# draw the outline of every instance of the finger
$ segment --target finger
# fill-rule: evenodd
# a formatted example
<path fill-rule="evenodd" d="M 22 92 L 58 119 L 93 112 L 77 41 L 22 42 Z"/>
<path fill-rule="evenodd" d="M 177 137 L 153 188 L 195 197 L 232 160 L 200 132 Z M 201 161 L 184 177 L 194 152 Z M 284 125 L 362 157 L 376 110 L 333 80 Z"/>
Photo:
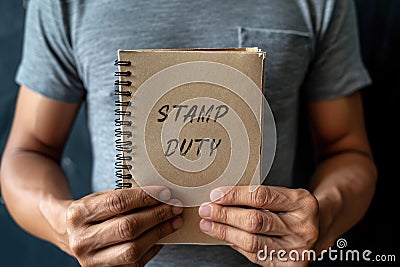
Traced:
<path fill-rule="evenodd" d="M 133 264 L 120 265 L 117 267 L 144 267 L 150 260 L 156 256 L 163 246 L 161 245 L 155 245 L 146 252 L 146 253 L 137 263 Z"/>
<path fill-rule="evenodd" d="M 199 216 L 205 219 L 229 225 L 243 230 L 250 233 L 273 235 L 283 235 L 287 233 L 287 227 L 280 217 L 276 214 L 266 210 L 252 209 L 248 209 L 237 207 L 223 206 L 211 203 L 200 205 L 199 212 Z"/>
<path fill-rule="evenodd" d="M 223 205 L 246 206 L 270 210 L 277 212 L 285 212 L 294 210 L 298 208 L 297 195 L 304 191 L 272 186 L 260 186 L 255 190 L 251 192 L 250 191 L 248 186 L 236 186 L 232 187 L 221 187 L 211 191 L 210 196 L 211 201 Z"/>
<path fill-rule="evenodd" d="M 132 240 L 136 238 L 146 231 L 159 224 L 168 220 L 181 213 L 183 210 L 181 202 L 177 200 L 171 200 L 171 203 L 177 203 L 178 206 L 172 206 L 167 204 L 157 205 L 136 212 L 131 214 L 117 216 L 107 221 L 88 227 L 86 231 L 82 234 L 87 236 L 90 238 L 84 239 L 92 243 L 87 245 L 92 247 L 92 249 L 97 249 L 126 241 Z M 97 243 L 92 240 L 89 236 L 96 236 Z"/>
<path fill-rule="evenodd" d="M 92 197 L 82 199 L 83 203 L 78 201 L 77 205 L 81 212 L 86 222 L 96 222 L 105 220 L 119 214 L 138 208 L 147 207 L 161 203 L 159 201 L 152 197 L 152 195 L 158 195 L 159 199 L 166 201 L 170 199 L 171 193 L 169 189 L 159 186 L 155 186 L 153 187 L 147 187 L 145 191 L 138 187 L 120 190 L 115 190 L 107 191 L 102 194 L 99 194 Z M 83 204 L 84 209 L 82 212 L 82 205 Z M 151 192 L 151 195 L 145 192 Z"/>
<path fill-rule="evenodd" d="M 132 241 L 116 244 L 100 250 L 90 258 L 93 261 L 86 265 L 95 266 L 99 265 L 104 266 L 114 266 L 132 264 L 138 264 L 144 255 L 162 238 L 172 233 L 182 226 L 182 218 L 179 217 L 166 222 L 165 222 L 158 226 L 154 227 L 146 232 L 136 239 Z M 153 250 L 150 254 L 155 252 Z M 149 258 L 149 255 L 145 257 Z"/>
<path fill-rule="evenodd" d="M 145 255 L 139 260 L 139 265 L 137 266 L 144 266 L 151 260 L 155 257 L 162 248 L 164 246 L 160 245 L 155 245 L 147 251 Z"/>
<path fill-rule="evenodd" d="M 265 236 L 258 235 L 249 233 L 245 231 L 231 226 L 218 223 L 202 219 L 200 222 L 200 229 L 206 234 L 218 239 L 225 241 L 230 244 L 235 245 L 241 248 L 246 251 L 254 253 L 263 248 L 266 242 L 271 243 L 275 243 L 272 238 Z"/>

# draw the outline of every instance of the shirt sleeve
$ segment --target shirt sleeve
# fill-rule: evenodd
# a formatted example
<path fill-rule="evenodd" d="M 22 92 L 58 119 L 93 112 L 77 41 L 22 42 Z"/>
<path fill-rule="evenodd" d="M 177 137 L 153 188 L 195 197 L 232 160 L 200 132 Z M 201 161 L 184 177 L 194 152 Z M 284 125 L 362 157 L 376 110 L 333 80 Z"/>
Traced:
<path fill-rule="evenodd" d="M 364 65 L 360 54 L 359 39 L 356 18 L 356 13 L 353 1 L 331 0 L 326 0 L 320 20 L 319 30 L 316 35 L 314 57 L 309 67 L 309 71 L 304 83 L 304 87 L 306 99 L 310 101 L 315 101 L 331 99 L 347 95 L 356 91 L 367 85 L 371 82 L 369 75 Z"/>
<path fill-rule="evenodd" d="M 31 89 L 49 98 L 60 101 L 70 103 L 76 103 L 81 102 L 85 95 L 86 91 L 79 76 L 72 47 L 71 36 L 69 32 L 68 15 L 64 13 L 62 5 L 69 1 L 43 0 L 29 0 L 27 8 L 25 22 L 23 50 L 22 57 L 15 79 L 17 84 L 26 86 Z"/>

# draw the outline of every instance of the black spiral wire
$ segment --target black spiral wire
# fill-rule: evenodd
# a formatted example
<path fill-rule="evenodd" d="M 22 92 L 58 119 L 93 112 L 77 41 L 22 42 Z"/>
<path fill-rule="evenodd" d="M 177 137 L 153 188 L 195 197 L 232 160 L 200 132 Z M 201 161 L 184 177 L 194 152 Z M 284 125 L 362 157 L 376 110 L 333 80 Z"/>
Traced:
<path fill-rule="evenodd" d="M 115 102 L 115 116 L 118 116 L 115 120 L 115 147 L 118 152 L 116 155 L 115 167 L 116 185 L 116 189 L 128 188 L 132 187 L 132 182 L 129 182 L 129 179 L 133 179 L 132 174 L 128 172 L 132 169 L 131 161 L 132 163 L 132 156 L 128 155 L 128 154 L 132 153 L 132 141 L 130 140 L 133 136 L 132 132 L 124 129 L 124 126 L 131 126 L 133 122 L 125 119 L 132 116 L 131 112 L 123 109 L 124 107 L 128 107 L 131 105 L 131 101 L 126 101 L 122 99 L 125 97 L 130 97 L 133 92 L 126 88 L 131 86 L 133 82 L 119 79 L 114 81 L 114 86 L 118 86 L 113 93 L 119 98 Z M 115 77 L 129 77 L 132 73 L 129 71 L 115 71 Z M 114 64 L 116 66 L 130 66 L 132 62 L 116 60 Z"/>

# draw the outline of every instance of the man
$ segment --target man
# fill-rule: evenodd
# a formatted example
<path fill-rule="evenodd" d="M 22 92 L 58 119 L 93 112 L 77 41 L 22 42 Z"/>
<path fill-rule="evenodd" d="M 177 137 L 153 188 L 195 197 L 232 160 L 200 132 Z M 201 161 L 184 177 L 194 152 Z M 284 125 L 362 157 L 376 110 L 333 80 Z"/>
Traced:
<path fill-rule="evenodd" d="M 271 263 L 257 257 L 257 252 L 267 245 L 269 249 L 291 251 L 314 249 L 320 253 L 361 219 L 368 208 L 375 189 L 376 171 L 365 131 L 359 89 L 370 82 L 360 58 L 353 2 L 340 0 L 286 1 L 273 0 L 265 1 L 137 1 L 77 0 L 73 1 L 31 0 L 28 6 L 24 52 L 16 81 L 21 85 L 14 121 L 1 166 L 2 193 L 11 215 L 22 228 L 39 238 L 49 241 L 76 258 L 82 266 L 140 266 L 145 264 L 167 266 L 201 265 L 232 266 L 252 263 L 266 265 Z M 215 203 L 202 205 L 198 212 L 203 219 L 199 226 L 205 233 L 228 242 L 233 246 L 198 247 L 194 246 L 166 246 L 162 249 L 154 245 L 160 238 L 173 232 L 184 223 L 179 216 L 183 209 L 161 203 L 149 197 L 140 188 L 114 191 L 114 136 L 113 89 L 110 82 L 114 69 L 112 65 L 118 49 L 193 47 L 236 47 L 260 47 L 268 53 L 266 73 L 266 94 L 276 119 L 278 139 L 276 159 L 264 185 L 251 193 L 247 188 L 237 187 Z M 94 156 L 93 193 L 81 199 L 73 200 L 67 182 L 59 163 L 63 148 L 81 102 L 87 100 L 89 125 Z M 300 105 L 306 105 L 313 134 L 318 165 L 307 189 L 293 188 L 292 167 L 294 158 L 298 111 Z M 169 189 L 154 186 L 153 191 L 167 201 L 170 197 Z M 211 200 L 218 198 L 227 189 L 218 187 L 211 194 Z M 288 264 L 275 257 L 271 260 L 278 266 Z M 305 261 L 291 262 L 293 266 L 307 265 Z"/>

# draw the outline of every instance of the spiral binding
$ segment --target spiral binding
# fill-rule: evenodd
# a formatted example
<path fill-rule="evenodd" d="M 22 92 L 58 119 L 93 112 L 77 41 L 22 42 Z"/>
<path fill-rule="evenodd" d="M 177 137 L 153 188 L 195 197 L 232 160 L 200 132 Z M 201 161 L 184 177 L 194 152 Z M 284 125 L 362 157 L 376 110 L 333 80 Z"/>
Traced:
<path fill-rule="evenodd" d="M 122 110 L 123 107 L 127 107 L 131 105 L 131 101 L 124 101 L 123 97 L 129 97 L 132 95 L 132 91 L 123 89 L 123 87 L 128 87 L 132 85 L 131 81 L 117 79 L 114 83 L 114 85 L 119 87 L 113 91 L 114 93 L 119 99 L 115 101 L 115 115 L 118 117 L 115 120 L 115 147 L 117 151 L 121 152 L 116 155 L 115 169 L 116 183 L 116 189 L 128 188 L 132 187 L 132 183 L 128 180 L 133 178 L 129 171 L 133 168 L 131 164 L 128 164 L 132 161 L 132 157 L 126 154 L 132 153 L 132 141 L 128 140 L 132 138 L 133 136 L 132 132 L 124 130 L 123 126 L 132 126 L 132 121 L 126 119 L 127 117 L 131 117 L 132 113 L 126 110 Z M 129 71 L 115 71 L 115 77 L 129 77 L 132 73 Z M 116 60 L 114 64 L 116 66 L 131 66 L 131 61 L 124 61 Z M 120 116 L 125 116 L 123 121 Z"/>

